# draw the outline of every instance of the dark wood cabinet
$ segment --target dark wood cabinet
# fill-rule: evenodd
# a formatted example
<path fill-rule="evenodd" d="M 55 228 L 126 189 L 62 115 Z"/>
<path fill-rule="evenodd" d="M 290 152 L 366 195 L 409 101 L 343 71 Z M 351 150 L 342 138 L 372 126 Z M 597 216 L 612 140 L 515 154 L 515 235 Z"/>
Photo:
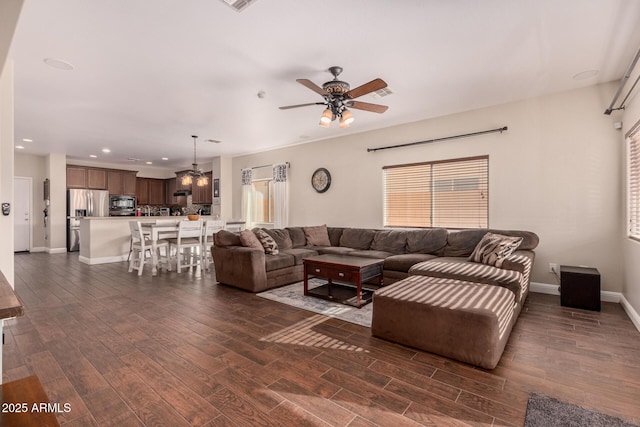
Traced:
<path fill-rule="evenodd" d="M 144 205 L 149 204 L 149 183 L 147 178 L 137 178 L 136 183 L 136 191 L 137 205 Z"/>
<path fill-rule="evenodd" d="M 107 172 L 105 169 L 101 169 L 87 168 L 87 188 L 91 189 L 95 189 L 102 190 L 107 189 Z"/>
<path fill-rule="evenodd" d="M 137 176 L 136 178 L 137 172 L 135 171 L 122 171 L 122 177 L 123 195 L 127 195 L 136 196 L 136 182 Z"/>
<path fill-rule="evenodd" d="M 206 185 L 199 188 L 195 182 L 192 185 L 192 202 L 196 204 L 212 204 L 212 172 L 207 172 L 206 174 L 208 181 Z"/>
<path fill-rule="evenodd" d="M 148 203 L 151 205 L 165 205 L 165 189 L 164 180 L 160 179 L 148 179 L 148 189 L 149 193 L 148 198 Z"/>
<path fill-rule="evenodd" d="M 177 197 L 173 196 L 177 188 L 176 185 L 176 178 L 165 179 L 165 203 L 168 205 L 174 205 L 178 203 Z"/>
<path fill-rule="evenodd" d="M 80 188 L 82 189 L 87 188 L 86 169 L 85 167 L 78 166 L 74 166 L 68 165 L 66 172 L 67 188 Z"/>
<path fill-rule="evenodd" d="M 107 188 L 111 196 L 112 195 L 125 195 L 136 196 L 136 176 L 137 172 L 135 171 L 107 170 Z"/>
<path fill-rule="evenodd" d="M 123 191 L 123 187 L 122 172 L 115 170 L 111 170 L 107 172 L 107 188 L 110 195 L 124 195 Z"/>
<path fill-rule="evenodd" d="M 176 172 L 176 190 L 191 190 L 191 184 L 182 185 L 182 177 L 187 171 L 178 171 L 180 172 Z"/>

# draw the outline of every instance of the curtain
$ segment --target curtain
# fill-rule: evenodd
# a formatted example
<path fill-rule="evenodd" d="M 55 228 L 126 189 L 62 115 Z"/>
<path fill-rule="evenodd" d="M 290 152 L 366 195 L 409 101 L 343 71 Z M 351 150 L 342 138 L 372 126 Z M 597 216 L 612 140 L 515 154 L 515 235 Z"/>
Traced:
<path fill-rule="evenodd" d="M 277 164 L 273 166 L 274 199 L 274 216 L 273 220 L 274 224 L 274 228 L 284 228 L 288 226 L 289 208 L 289 187 L 287 177 L 287 170 L 288 166 L 285 162 L 281 164 Z"/>
<path fill-rule="evenodd" d="M 253 172 L 251 168 L 241 170 L 242 176 L 242 218 L 245 222 L 245 229 L 252 229 L 252 178 Z"/>

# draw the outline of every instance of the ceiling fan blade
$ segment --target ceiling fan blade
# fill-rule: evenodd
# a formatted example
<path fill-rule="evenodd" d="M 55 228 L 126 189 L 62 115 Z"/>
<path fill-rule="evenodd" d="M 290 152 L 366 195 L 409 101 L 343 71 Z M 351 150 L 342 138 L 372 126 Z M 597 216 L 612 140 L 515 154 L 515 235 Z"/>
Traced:
<path fill-rule="evenodd" d="M 313 102 L 315 103 L 311 103 L 292 105 L 279 107 L 279 109 L 283 110 L 295 108 L 308 106 L 315 105 L 325 105 L 325 103 L 321 102 Z"/>
<path fill-rule="evenodd" d="M 388 108 L 388 106 L 363 102 L 359 101 L 349 101 L 345 104 L 350 108 L 358 109 L 373 112 L 380 113 L 384 113 Z"/>
<path fill-rule="evenodd" d="M 345 93 L 344 97 L 348 99 L 354 99 L 364 95 L 378 90 L 387 87 L 387 83 L 383 80 L 378 78 L 371 81 L 353 89 L 346 93 Z"/>
<path fill-rule="evenodd" d="M 306 87 L 323 96 L 327 95 L 327 92 L 323 89 L 311 81 L 307 79 L 296 79 L 296 81 Z"/>

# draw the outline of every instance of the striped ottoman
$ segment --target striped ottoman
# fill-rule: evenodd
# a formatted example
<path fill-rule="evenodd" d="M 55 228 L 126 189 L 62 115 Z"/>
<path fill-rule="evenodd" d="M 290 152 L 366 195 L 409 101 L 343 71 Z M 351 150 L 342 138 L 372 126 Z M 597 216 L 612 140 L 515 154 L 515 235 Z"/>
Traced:
<path fill-rule="evenodd" d="M 503 287 L 444 278 L 421 276 L 411 276 L 389 286 L 376 290 L 373 297 L 372 334 L 377 337 L 420 349 L 489 369 L 495 368 L 503 352 L 516 317 L 515 310 L 516 304 L 513 292 Z"/>

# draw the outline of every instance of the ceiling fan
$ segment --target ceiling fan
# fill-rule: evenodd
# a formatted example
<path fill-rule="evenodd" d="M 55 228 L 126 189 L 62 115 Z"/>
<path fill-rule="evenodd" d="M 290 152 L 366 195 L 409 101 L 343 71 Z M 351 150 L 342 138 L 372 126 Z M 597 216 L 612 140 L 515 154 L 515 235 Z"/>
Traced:
<path fill-rule="evenodd" d="M 327 70 L 334 76 L 333 80 L 326 82 L 320 87 L 314 83 L 307 79 L 296 79 L 297 82 L 319 94 L 324 98 L 324 102 L 318 102 L 278 107 L 282 110 L 314 105 L 325 105 L 326 107 L 320 119 L 320 126 L 328 127 L 333 120 L 339 119 L 340 127 L 348 127 L 355 119 L 348 108 L 352 108 L 379 113 L 384 113 L 388 108 L 388 106 L 363 102 L 354 100 L 354 99 L 367 94 L 387 87 L 386 83 L 380 77 L 351 90 L 349 83 L 338 80 L 338 77 L 344 69 L 338 66 L 333 66 Z"/>

